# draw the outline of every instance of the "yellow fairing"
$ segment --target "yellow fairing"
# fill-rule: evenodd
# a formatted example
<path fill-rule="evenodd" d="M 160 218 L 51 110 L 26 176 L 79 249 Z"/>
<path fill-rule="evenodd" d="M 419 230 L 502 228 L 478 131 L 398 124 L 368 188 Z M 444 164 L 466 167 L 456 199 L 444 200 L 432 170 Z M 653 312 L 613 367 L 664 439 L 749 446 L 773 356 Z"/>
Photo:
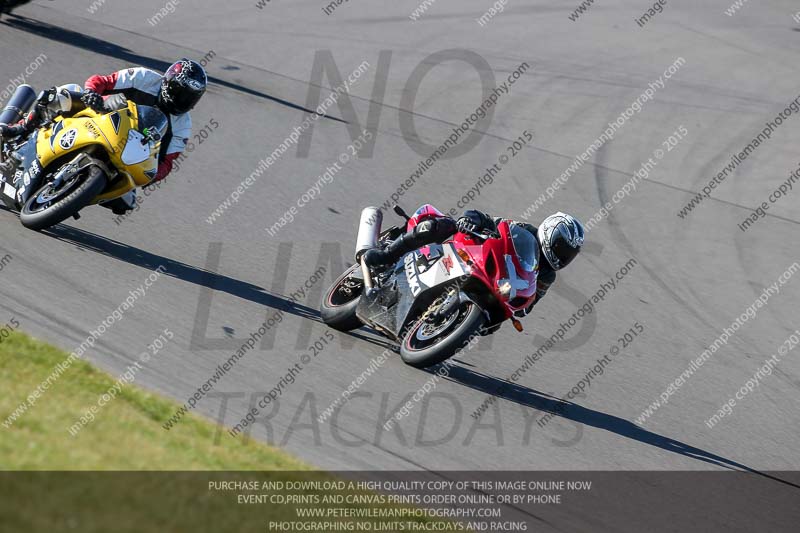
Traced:
<path fill-rule="evenodd" d="M 130 131 L 138 129 L 138 116 L 136 104 L 129 102 L 128 108 L 102 115 L 88 109 L 80 112 L 69 118 L 57 118 L 51 127 L 40 131 L 37 141 L 37 154 L 40 162 L 45 169 L 59 158 L 88 150 L 97 157 L 97 150 L 102 149 L 106 154 L 112 171 L 119 172 L 114 176 L 108 176 L 109 182 L 105 190 L 95 199 L 94 203 L 119 197 L 139 186 L 143 186 L 151 182 L 157 171 L 160 142 L 150 142 L 149 147 L 149 157 L 138 163 L 126 165 L 123 161 L 123 155 L 128 142 Z M 141 143 L 139 139 L 131 139 L 130 142 Z"/>

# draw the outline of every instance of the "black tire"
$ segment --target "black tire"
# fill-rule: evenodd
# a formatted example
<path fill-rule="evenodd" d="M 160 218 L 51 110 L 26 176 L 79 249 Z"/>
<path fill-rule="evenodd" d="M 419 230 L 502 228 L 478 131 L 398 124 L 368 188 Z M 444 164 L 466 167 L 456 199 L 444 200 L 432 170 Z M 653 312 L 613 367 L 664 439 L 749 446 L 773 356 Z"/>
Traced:
<path fill-rule="evenodd" d="M 455 325 L 443 336 L 437 337 L 431 345 L 419 347 L 417 334 L 424 323 L 419 321 L 411 328 L 402 340 L 400 347 L 400 355 L 405 363 L 416 368 L 426 368 L 442 362 L 455 355 L 457 351 L 465 347 L 470 340 L 479 333 L 486 319 L 482 309 L 475 302 L 467 301 L 458 307 L 458 312 L 461 316 L 456 317 Z"/>
<path fill-rule="evenodd" d="M 104 172 L 96 166 L 90 166 L 85 172 L 85 178 L 77 177 L 79 182 L 64 196 L 48 206 L 42 208 L 38 201 L 39 197 L 51 184 L 46 184 L 33 194 L 24 205 L 20 213 L 21 223 L 27 228 L 38 231 L 51 227 L 69 218 L 78 212 L 100 194 L 106 185 L 106 177 Z"/>
<path fill-rule="evenodd" d="M 321 318 L 325 324 L 334 329 L 341 331 L 351 331 L 364 325 L 356 315 L 356 309 L 360 300 L 361 291 L 364 285 L 357 291 L 350 291 L 358 293 L 353 297 L 348 295 L 340 290 L 345 282 L 353 272 L 360 268 L 360 265 L 356 264 L 347 269 L 331 286 L 326 293 L 320 307 Z"/>

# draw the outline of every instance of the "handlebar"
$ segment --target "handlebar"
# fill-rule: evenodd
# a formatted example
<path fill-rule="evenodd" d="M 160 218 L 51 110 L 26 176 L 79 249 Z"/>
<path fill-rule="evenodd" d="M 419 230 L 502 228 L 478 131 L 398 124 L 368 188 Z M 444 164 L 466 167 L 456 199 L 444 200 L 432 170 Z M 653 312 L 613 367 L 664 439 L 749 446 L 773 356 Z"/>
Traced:
<path fill-rule="evenodd" d="M 163 139 L 160 133 L 151 128 L 145 128 L 143 131 L 143 135 L 142 144 L 144 145 L 150 142 L 159 142 Z"/>
<path fill-rule="evenodd" d="M 490 231 L 485 234 L 469 230 L 468 229 L 465 233 L 469 234 L 482 240 L 485 240 L 489 238 L 500 238 L 499 233 Z"/>

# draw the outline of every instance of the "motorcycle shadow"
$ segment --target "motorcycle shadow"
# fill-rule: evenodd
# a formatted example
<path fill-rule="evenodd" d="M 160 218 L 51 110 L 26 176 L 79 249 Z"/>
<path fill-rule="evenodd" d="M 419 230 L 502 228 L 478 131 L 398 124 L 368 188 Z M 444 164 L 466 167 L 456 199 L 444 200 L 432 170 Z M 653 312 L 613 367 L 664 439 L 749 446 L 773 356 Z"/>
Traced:
<path fill-rule="evenodd" d="M 632 422 L 616 416 L 591 409 L 515 383 L 484 374 L 458 365 L 450 366 L 449 380 L 493 396 L 497 398 L 506 400 L 588 426 L 598 428 L 641 443 L 730 470 L 746 471 L 800 489 L 800 485 L 787 481 L 710 452 L 648 430 Z M 433 367 L 427 370 L 432 373 L 439 367 Z"/>
<path fill-rule="evenodd" d="M 278 294 L 270 292 L 260 286 L 178 261 L 90 232 L 78 228 L 60 224 L 43 232 L 53 238 L 85 250 L 101 254 L 149 270 L 156 270 L 160 265 L 166 269 L 163 275 L 175 278 L 249 301 L 253 303 L 288 313 L 297 317 L 322 323 L 319 311 Z M 373 338 L 360 333 L 351 332 L 346 334 L 358 339 L 385 348 L 394 346 L 380 338 Z M 366 332 L 373 332 L 367 328 Z"/>
<path fill-rule="evenodd" d="M 61 224 L 42 232 L 60 241 L 76 246 L 81 249 L 101 254 L 149 270 L 155 270 L 162 265 L 166 270 L 163 275 L 175 278 L 278 310 L 282 310 L 296 316 L 317 321 L 321 321 L 318 311 L 277 294 L 272 293 L 257 285 L 165 257 L 91 232 Z"/>

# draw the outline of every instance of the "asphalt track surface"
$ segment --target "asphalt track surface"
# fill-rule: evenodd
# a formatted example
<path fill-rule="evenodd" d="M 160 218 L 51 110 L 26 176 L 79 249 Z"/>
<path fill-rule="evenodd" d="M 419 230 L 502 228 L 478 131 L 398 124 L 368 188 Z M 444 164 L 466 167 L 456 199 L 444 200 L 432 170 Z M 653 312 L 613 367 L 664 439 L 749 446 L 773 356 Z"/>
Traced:
<path fill-rule="evenodd" d="M 799 117 L 788 118 L 710 197 L 682 220 L 676 213 L 800 92 L 800 26 L 791 19 L 797 4 L 776 0 L 748 4 L 733 17 L 725 16 L 728 1 L 673 1 L 642 29 L 634 21 L 648 6 L 634 0 L 597 2 L 574 23 L 567 16 L 575 6 L 542 1 L 511 4 L 482 28 L 475 22 L 491 5 L 481 0 L 439 0 L 415 23 L 407 17 L 416 4 L 348 2 L 326 16 L 319 1 L 271 2 L 260 10 L 251 2 L 191 2 L 152 26 L 146 21 L 165 5 L 159 0 L 107 1 L 94 15 L 82 2 L 34 2 L 0 24 L 0 81 L 19 76 L 40 53 L 48 59 L 25 80 L 40 88 L 138 64 L 160 69 L 182 54 L 198 58 L 213 50 L 207 69 L 214 82 L 193 117 L 196 131 L 214 119 L 220 125 L 142 207 L 120 225 L 106 209 L 87 209 L 81 218 L 39 235 L 23 228 L 12 212 L 0 211 L 0 251 L 14 258 L 0 273 L 0 322 L 15 315 L 24 330 L 71 351 L 160 265 L 167 273 L 102 338 L 88 357 L 101 368 L 120 374 L 165 327 L 176 333 L 166 355 L 155 357 L 136 382 L 184 403 L 268 316 L 286 311 L 271 341 L 246 355 L 215 387 L 195 411 L 232 427 L 327 331 L 316 313 L 322 291 L 350 260 L 360 208 L 383 202 L 416 168 L 427 148 L 405 139 L 411 117 L 422 142 L 441 143 L 481 102 L 480 72 L 464 61 L 437 62 L 421 83 L 412 109 L 402 97 L 412 71 L 436 51 L 466 49 L 484 58 L 499 83 L 525 61 L 531 66 L 499 101 L 491 121 L 477 127 L 477 146 L 461 156 L 436 163 L 400 200 L 410 210 L 427 201 L 448 210 L 526 129 L 534 133 L 533 145 L 511 160 L 470 206 L 516 218 L 654 81 L 680 57 L 686 64 L 532 218 L 563 209 L 587 221 L 678 128 L 687 128 L 686 140 L 665 154 L 647 178 L 589 233 L 586 251 L 560 278 L 553 292 L 525 321 L 521 335 L 507 325 L 485 345 L 459 357 L 451 375 L 390 432 L 380 428 L 387 415 L 432 376 L 406 366 L 395 355 L 369 378 L 332 423 L 314 421 L 383 349 L 383 341 L 368 330 L 340 336 L 306 366 L 251 436 L 272 441 L 313 464 L 329 469 L 532 470 L 796 470 L 799 462 L 800 351 L 783 357 L 777 369 L 712 429 L 704 424 L 798 328 L 800 279 L 792 279 L 642 426 L 633 421 L 770 285 L 799 258 L 798 186 L 745 233 L 736 226 L 798 167 Z M 346 163 L 331 184 L 273 237 L 266 230 L 348 149 L 350 110 L 334 104 L 315 125 L 306 158 L 289 149 L 215 224 L 205 219 L 303 119 L 316 52 L 329 50 L 344 77 L 366 60 L 371 68 L 351 88 L 349 100 L 363 128 L 370 108 L 378 115 L 373 155 Z M 507 385 L 477 426 L 470 414 L 631 257 L 638 262 L 596 308 L 514 384 Z M 645 329 L 580 396 L 559 409 L 558 402 L 637 321 Z M 295 305 L 287 297 L 322 264 L 328 275 Z M 381 50 L 391 50 L 384 95 L 374 93 Z M 561 413 L 542 429 L 535 419 L 556 408 Z M 334 85 L 327 77 L 321 83 L 324 98 Z"/>

